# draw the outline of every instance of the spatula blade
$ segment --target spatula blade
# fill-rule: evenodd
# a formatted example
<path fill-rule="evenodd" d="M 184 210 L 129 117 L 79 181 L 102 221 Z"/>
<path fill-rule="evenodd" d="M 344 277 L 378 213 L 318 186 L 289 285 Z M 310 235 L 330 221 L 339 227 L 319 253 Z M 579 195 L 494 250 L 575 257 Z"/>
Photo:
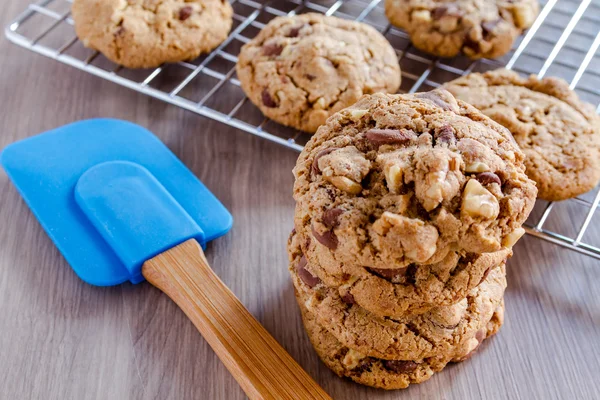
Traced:
<path fill-rule="evenodd" d="M 111 161 L 96 165 L 82 174 L 75 187 L 75 196 L 76 202 L 104 239 L 111 247 L 131 274 L 131 280 L 136 281 L 142 279 L 141 266 L 147 260 L 187 240 L 194 238 L 200 243 L 204 243 L 204 234 L 202 230 L 173 197 L 147 169 L 135 163 L 124 161 Z"/>

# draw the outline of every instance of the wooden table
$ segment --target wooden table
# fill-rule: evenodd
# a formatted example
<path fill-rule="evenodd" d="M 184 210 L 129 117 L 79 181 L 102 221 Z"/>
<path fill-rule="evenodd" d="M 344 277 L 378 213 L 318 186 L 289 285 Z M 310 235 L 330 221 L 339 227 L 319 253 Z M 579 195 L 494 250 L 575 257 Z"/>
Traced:
<path fill-rule="evenodd" d="M 335 399 L 399 398 L 448 399 L 599 399 L 600 391 L 600 262 L 528 236 L 515 247 L 516 254 L 509 263 L 509 287 L 506 294 L 507 320 L 499 335 L 487 343 L 471 361 L 451 366 L 427 382 L 404 391 L 390 392 L 369 389 L 338 378 L 318 361 L 303 330 L 288 274 L 285 243 L 292 226 L 292 168 L 297 156 L 295 152 L 91 76 L 16 47 L 4 40 L 0 42 L 0 146 L 82 118 L 113 117 L 133 121 L 155 132 L 233 213 L 236 222 L 230 234 L 209 244 L 206 255 L 217 273 L 266 328 Z M 244 394 L 184 314 L 167 297 L 146 283 L 135 286 L 128 284 L 110 288 L 91 287 L 78 279 L 53 245 L 2 171 L 0 175 L 0 399 L 242 399 Z M 24 8 L 26 0 L 11 0 L 3 6 L 2 25 Z M 593 235 L 600 235 L 600 227 L 593 226 Z"/>

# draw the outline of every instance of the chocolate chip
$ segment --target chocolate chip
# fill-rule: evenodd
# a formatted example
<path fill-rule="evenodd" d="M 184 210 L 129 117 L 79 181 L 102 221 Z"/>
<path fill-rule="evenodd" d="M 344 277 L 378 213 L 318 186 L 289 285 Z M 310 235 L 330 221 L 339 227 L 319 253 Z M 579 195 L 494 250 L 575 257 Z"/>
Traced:
<path fill-rule="evenodd" d="M 304 26 L 305 25 L 299 25 L 299 26 L 291 28 L 286 36 L 289 37 L 296 37 L 298 36 L 300 31 Z"/>
<path fill-rule="evenodd" d="M 435 144 L 445 144 L 449 146 L 455 143 L 456 139 L 453 128 L 449 125 L 445 125 L 436 129 L 434 134 Z"/>
<path fill-rule="evenodd" d="M 298 263 L 296 267 L 297 274 L 304 283 L 311 288 L 312 288 L 321 282 L 319 278 L 314 276 L 306 269 L 307 263 L 305 256 L 302 256 Z"/>
<path fill-rule="evenodd" d="M 179 11 L 179 16 L 178 14 L 179 20 L 184 21 L 189 18 L 192 14 L 193 12 L 193 8 L 190 6 L 184 6 L 186 7 L 182 7 Z"/>
<path fill-rule="evenodd" d="M 271 96 L 268 90 L 266 88 L 262 91 L 261 98 L 262 96 L 262 101 L 265 106 L 270 108 L 274 108 L 277 107 L 277 104 Z"/>
<path fill-rule="evenodd" d="M 412 372 L 417 369 L 418 365 L 415 361 L 391 360 L 382 360 L 382 364 L 386 369 L 399 374 Z"/>
<path fill-rule="evenodd" d="M 345 294 L 341 296 L 342 301 L 347 304 L 356 304 L 356 302 L 353 296 L 350 292 L 346 292 Z"/>
<path fill-rule="evenodd" d="M 262 51 L 263 55 L 268 56 L 279 56 L 282 52 L 284 47 L 280 44 L 276 43 L 269 43 L 271 44 L 267 44 L 262 47 Z"/>
<path fill-rule="evenodd" d="M 383 278 L 388 279 L 393 279 L 397 277 L 401 277 L 405 275 L 408 269 L 408 267 L 404 267 L 406 268 L 392 269 L 367 268 L 368 270 L 377 275 Z"/>
<path fill-rule="evenodd" d="M 339 225 L 339 221 L 338 219 L 340 215 L 344 212 L 342 209 L 338 208 L 331 208 L 333 209 L 329 209 L 324 212 L 322 217 L 322 221 L 324 225 L 330 228 L 334 228 L 338 226 Z"/>
<path fill-rule="evenodd" d="M 432 10 L 431 14 L 434 20 L 438 20 L 445 16 L 450 16 L 461 17 L 463 13 L 457 5 L 451 4 L 448 5 L 437 7 Z"/>
<path fill-rule="evenodd" d="M 500 23 L 500 19 L 496 19 L 498 20 L 490 21 L 486 21 L 481 24 L 484 35 L 488 35 L 493 32 L 493 31 L 498 24 Z"/>
<path fill-rule="evenodd" d="M 365 138 L 370 142 L 378 146 L 388 144 L 405 144 L 409 142 L 417 137 L 416 133 L 410 130 L 402 129 L 371 129 L 365 133 Z"/>
<path fill-rule="evenodd" d="M 296 268 L 299 269 L 303 269 L 305 268 L 307 264 L 307 260 L 304 255 L 302 255 L 298 263 Z"/>
<path fill-rule="evenodd" d="M 446 111 L 450 111 L 453 109 L 449 103 L 448 103 L 443 99 L 435 92 L 433 91 L 429 91 L 431 92 L 426 92 L 416 93 L 415 96 L 417 98 L 424 99 L 428 100 L 432 102 L 437 106 L 441 108 Z"/>
<path fill-rule="evenodd" d="M 332 152 L 338 148 L 332 147 L 332 148 L 328 148 L 321 151 L 317 153 L 313 160 L 313 162 L 311 168 L 312 173 L 316 175 L 316 174 L 320 173 L 320 170 L 318 166 L 318 160 L 322 157 Z"/>
<path fill-rule="evenodd" d="M 316 76 L 310 74 L 306 74 L 303 76 L 306 76 L 304 77 L 310 81 L 312 81 L 316 79 Z"/>
<path fill-rule="evenodd" d="M 330 249 L 335 250 L 338 245 L 338 241 L 337 237 L 334 232 L 330 231 L 325 232 L 324 234 L 319 234 L 311 225 L 311 230 L 312 234 L 318 242 Z"/>
<path fill-rule="evenodd" d="M 431 15 L 434 20 L 438 20 L 445 16 L 447 11 L 447 7 L 443 6 L 441 7 L 437 7 L 432 10 Z"/>
<path fill-rule="evenodd" d="M 499 177 L 495 173 L 489 172 L 483 172 L 476 175 L 476 179 L 483 185 L 487 185 L 489 184 L 496 183 L 499 185 L 503 184 L 502 183 Z"/>

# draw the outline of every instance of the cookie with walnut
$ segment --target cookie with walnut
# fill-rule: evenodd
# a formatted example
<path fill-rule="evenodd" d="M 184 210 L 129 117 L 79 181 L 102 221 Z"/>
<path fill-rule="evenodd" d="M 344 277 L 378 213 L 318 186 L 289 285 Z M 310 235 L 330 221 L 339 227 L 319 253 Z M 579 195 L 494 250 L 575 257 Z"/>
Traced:
<path fill-rule="evenodd" d="M 310 13 L 288 17 L 278 17 L 269 22 L 256 37 L 242 48 L 237 65 L 237 76 L 246 95 L 267 117 L 281 124 L 312 133 L 332 114 L 354 103 L 364 94 L 379 92 L 397 92 L 400 84 L 400 70 L 396 54 L 392 47 L 378 31 L 365 24 L 320 14 Z"/>
<path fill-rule="evenodd" d="M 320 283 L 328 287 L 341 299 L 347 299 L 380 318 L 390 318 L 401 320 L 412 315 L 421 314 L 438 307 L 449 307 L 463 300 L 475 287 L 479 286 L 498 265 L 505 263 L 512 254 L 511 248 L 504 248 L 496 252 L 479 254 L 473 253 L 466 253 L 462 255 L 457 251 L 452 251 L 441 261 L 431 264 L 422 264 L 414 263 L 404 268 L 392 269 L 381 269 L 336 261 L 331 252 L 319 251 L 319 243 L 294 233 L 290 237 L 288 247 L 291 259 L 298 258 L 298 274 L 304 283 L 313 287 Z"/>
<path fill-rule="evenodd" d="M 407 31 L 413 44 L 423 51 L 442 57 L 453 57 L 462 53 L 473 59 L 486 58 L 497 58 L 507 53 L 518 36 L 532 25 L 539 12 L 538 0 L 386 0 L 385 5 L 386 15 L 391 23 Z"/>
<path fill-rule="evenodd" d="M 454 255 L 464 257 L 510 249 L 524 232 L 522 225 L 533 207 L 537 191 L 534 182 L 525 175 L 524 156 L 508 131 L 468 104 L 457 100 L 445 89 L 412 95 L 376 94 L 364 97 L 354 105 L 333 115 L 310 140 L 300 155 L 294 168 L 295 228 L 303 244 L 303 251 L 310 263 L 318 264 L 326 256 L 349 267 L 365 267 L 377 270 L 396 270 L 407 276 L 409 285 L 422 277 L 417 272 L 419 266 L 437 264 Z"/>
<path fill-rule="evenodd" d="M 352 294 L 341 295 L 334 289 L 315 279 L 307 268 L 307 262 L 301 251 L 298 242 L 292 238 L 287 248 L 290 258 L 290 271 L 298 299 L 315 317 L 318 323 L 346 346 L 367 356 L 391 360 L 395 359 L 414 360 L 451 354 L 469 343 L 475 347 L 478 332 L 485 329 L 486 325 L 491 319 L 495 310 L 500 306 L 506 285 L 505 268 L 504 263 L 494 267 L 477 287 L 473 289 L 459 302 L 450 306 L 435 307 L 422 314 L 405 316 L 398 318 L 388 318 L 376 316 L 358 305 Z"/>
<path fill-rule="evenodd" d="M 448 354 L 420 359 L 410 360 L 405 359 L 389 360 L 371 357 L 350 348 L 338 341 L 336 337 L 318 323 L 315 314 L 307 310 L 301 299 L 297 299 L 301 311 L 305 329 L 314 348 L 323 363 L 341 377 L 346 377 L 357 383 L 378 388 L 389 390 L 405 388 L 412 384 L 422 383 L 441 370 L 450 362 L 461 362 L 473 356 L 479 348 L 482 342 L 496 333 L 502 325 L 504 320 L 504 303 L 497 308 L 492 317 L 471 341 L 456 347 L 455 351 Z"/>
<path fill-rule="evenodd" d="M 527 175 L 537 183 L 539 198 L 552 201 L 558 201 L 578 196 L 593 189 L 600 180 L 600 119 L 592 105 L 581 101 L 565 80 L 551 77 L 539 79 L 534 76 L 526 78 L 512 71 L 501 69 L 484 73 L 473 73 L 448 83 L 444 86 L 457 97 L 471 104 L 500 124 L 508 128 L 526 156 L 525 162 Z"/>
<path fill-rule="evenodd" d="M 233 11 L 227 0 L 166 0 L 162 1 L 144 0 L 73 0 L 72 15 L 74 21 L 76 34 L 85 46 L 100 52 L 113 62 L 131 68 L 152 68 L 168 62 L 175 62 L 193 59 L 215 48 L 226 39 L 231 28 Z"/>

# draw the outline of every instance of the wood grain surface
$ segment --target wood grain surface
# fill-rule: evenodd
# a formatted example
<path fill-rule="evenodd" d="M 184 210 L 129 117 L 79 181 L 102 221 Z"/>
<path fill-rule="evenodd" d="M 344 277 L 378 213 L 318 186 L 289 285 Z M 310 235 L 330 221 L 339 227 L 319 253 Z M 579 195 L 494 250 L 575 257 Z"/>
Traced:
<path fill-rule="evenodd" d="M 507 321 L 498 336 L 486 342 L 479 353 L 468 362 L 450 366 L 427 382 L 404 391 L 386 392 L 363 387 L 338 378 L 319 362 L 304 332 L 288 275 L 285 243 L 292 226 L 292 168 L 297 156 L 295 152 L 142 95 L 21 49 L 0 39 L 0 146 L 82 118 L 113 117 L 133 121 L 155 132 L 231 211 L 236 221 L 230 234 L 209 244 L 205 255 L 215 271 L 266 328 L 334 399 L 599 399 L 600 391 L 600 262 L 596 260 L 527 236 L 517 246 L 508 268 L 509 287 L 506 294 Z M 187 318 L 168 297 L 147 283 L 106 288 L 91 287 L 77 278 L 33 217 L 4 172 L 0 172 L 0 399 L 174 399 L 244 399 L 242 391 Z M 7 0 L 0 18 L 3 26 L 26 6 L 27 0 Z M 600 227 L 592 226 L 590 235 L 600 239 Z M 562 223 L 568 226 L 573 215 L 565 211 Z"/>

